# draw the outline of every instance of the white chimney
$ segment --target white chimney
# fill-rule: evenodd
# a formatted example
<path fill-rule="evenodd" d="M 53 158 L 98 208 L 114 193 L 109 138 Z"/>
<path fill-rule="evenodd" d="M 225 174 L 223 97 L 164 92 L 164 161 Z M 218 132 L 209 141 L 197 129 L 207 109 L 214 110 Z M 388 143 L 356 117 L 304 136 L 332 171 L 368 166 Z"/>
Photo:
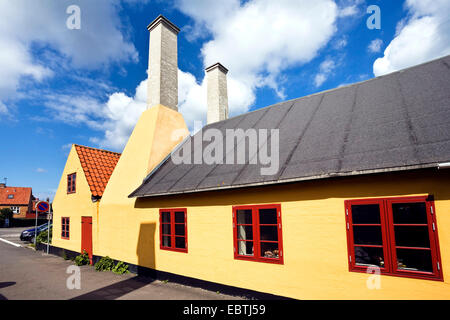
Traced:
<path fill-rule="evenodd" d="M 159 15 L 148 27 L 150 34 L 149 57 L 149 74 L 148 87 L 147 108 L 160 104 L 178 112 L 178 76 L 177 53 L 177 36 L 180 29 L 163 16 Z"/>
<path fill-rule="evenodd" d="M 217 122 L 228 118 L 228 107 L 227 84 L 227 75 L 228 71 L 221 63 L 217 63 L 205 69 L 207 76 L 207 124 Z"/>

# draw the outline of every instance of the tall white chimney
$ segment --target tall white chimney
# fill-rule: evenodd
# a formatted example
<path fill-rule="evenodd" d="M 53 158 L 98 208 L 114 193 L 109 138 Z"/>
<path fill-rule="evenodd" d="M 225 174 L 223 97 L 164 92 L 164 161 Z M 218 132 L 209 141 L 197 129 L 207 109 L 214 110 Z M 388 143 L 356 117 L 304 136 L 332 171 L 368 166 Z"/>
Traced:
<path fill-rule="evenodd" d="M 177 36 L 180 29 L 163 16 L 159 15 L 148 27 L 150 34 L 149 57 L 149 74 L 148 87 L 147 108 L 160 104 L 178 112 L 178 76 L 177 53 Z"/>
<path fill-rule="evenodd" d="M 228 107 L 227 84 L 227 75 L 228 71 L 221 63 L 217 63 L 205 69 L 207 76 L 207 124 L 217 122 L 228 118 Z"/>

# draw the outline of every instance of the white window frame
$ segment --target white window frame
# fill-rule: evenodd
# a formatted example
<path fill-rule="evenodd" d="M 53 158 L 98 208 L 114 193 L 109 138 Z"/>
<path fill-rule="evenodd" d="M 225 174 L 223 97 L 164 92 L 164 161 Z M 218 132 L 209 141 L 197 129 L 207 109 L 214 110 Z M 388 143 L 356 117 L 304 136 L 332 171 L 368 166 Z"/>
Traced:
<path fill-rule="evenodd" d="M 16 206 L 12 206 L 11 209 L 13 212 L 13 214 L 20 214 L 20 207 Z"/>

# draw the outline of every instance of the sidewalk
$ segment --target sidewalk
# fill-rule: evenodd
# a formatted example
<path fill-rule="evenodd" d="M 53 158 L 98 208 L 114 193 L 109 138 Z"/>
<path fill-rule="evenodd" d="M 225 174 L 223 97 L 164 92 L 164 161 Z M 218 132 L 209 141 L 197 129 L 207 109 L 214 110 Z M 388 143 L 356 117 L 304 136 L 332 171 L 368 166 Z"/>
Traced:
<path fill-rule="evenodd" d="M 72 274 L 66 273 L 68 267 L 74 265 L 72 261 L 49 255 L 26 248 L 13 246 L 0 241 L 0 299 L 53 300 L 81 299 L 86 300 L 97 299 L 102 300 L 125 299 L 150 300 L 217 300 L 242 299 L 239 297 L 235 297 L 209 291 L 168 282 L 169 283 L 138 276 L 133 274 L 117 275 L 111 272 L 96 272 L 92 266 L 80 266 L 81 276 L 81 289 L 68 289 L 66 285 L 67 280 Z"/>

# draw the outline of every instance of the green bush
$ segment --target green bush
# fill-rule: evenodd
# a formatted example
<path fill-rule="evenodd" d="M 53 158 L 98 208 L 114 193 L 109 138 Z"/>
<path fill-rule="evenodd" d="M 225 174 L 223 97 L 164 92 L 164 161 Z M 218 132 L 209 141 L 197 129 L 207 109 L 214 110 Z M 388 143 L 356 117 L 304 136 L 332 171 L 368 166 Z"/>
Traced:
<path fill-rule="evenodd" d="M 102 257 L 94 266 L 96 271 L 111 271 L 114 267 L 114 262 L 110 257 L 106 256 L 107 257 Z"/>
<path fill-rule="evenodd" d="M 130 273 L 128 270 L 128 265 L 121 261 L 116 264 L 116 266 L 112 269 L 112 273 L 113 272 L 117 274 L 121 274 Z"/>
<path fill-rule="evenodd" d="M 48 234 L 47 230 L 40 232 L 37 237 L 36 240 L 37 243 L 47 243 L 48 235 Z M 51 245 L 52 239 L 52 228 L 50 228 L 50 233 L 49 242 Z"/>
<path fill-rule="evenodd" d="M 89 256 L 85 250 L 83 250 L 83 253 L 79 255 L 75 258 L 75 263 L 77 266 L 88 265 L 90 262 Z"/>

